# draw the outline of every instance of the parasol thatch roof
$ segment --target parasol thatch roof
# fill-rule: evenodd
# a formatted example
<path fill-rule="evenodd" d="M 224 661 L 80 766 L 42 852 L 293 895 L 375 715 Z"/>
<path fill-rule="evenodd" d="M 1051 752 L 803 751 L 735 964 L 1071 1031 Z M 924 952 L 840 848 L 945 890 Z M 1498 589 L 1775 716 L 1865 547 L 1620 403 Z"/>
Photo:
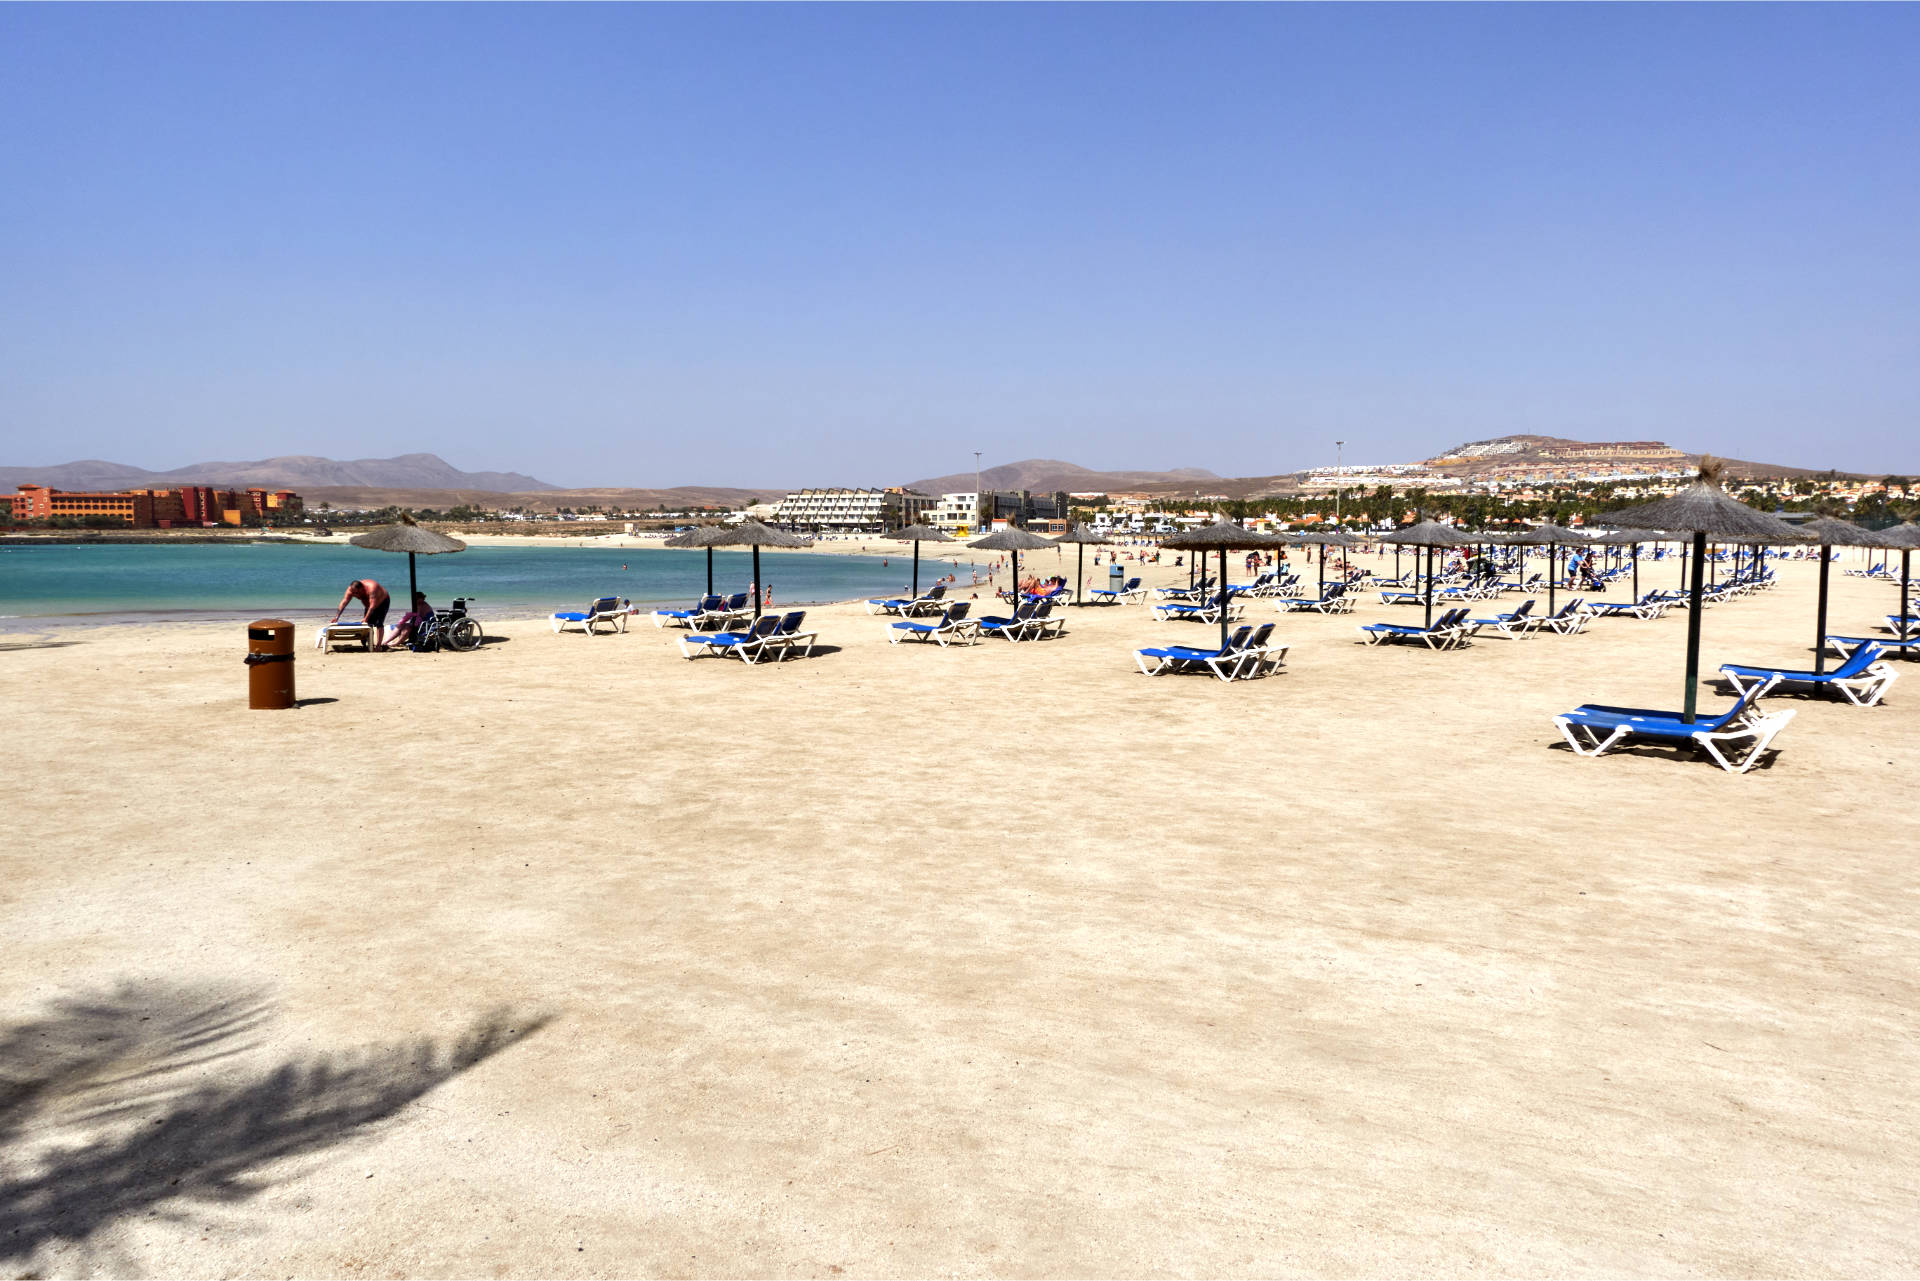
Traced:
<path fill-rule="evenodd" d="M 810 546 L 812 540 L 768 526 L 757 520 L 748 519 L 736 526 L 713 526 L 721 533 L 698 545 L 705 546 L 738 546 L 784 548 L 796 548 Z"/>
<path fill-rule="evenodd" d="M 906 542 L 951 542 L 956 540 L 940 529 L 930 526 L 917 524 L 901 528 L 884 536 L 891 540 Z"/>
<path fill-rule="evenodd" d="M 468 548 L 465 542 L 418 526 L 410 516 L 401 513 L 401 524 L 385 526 L 349 539 L 352 545 L 379 551 L 428 555 L 458 552 Z"/>
<path fill-rule="evenodd" d="M 1585 541 L 1590 544 L 1606 546 L 1623 545 L 1634 545 L 1663 540 L 1660 531 L 1618 529 L 1612 530 L 1600 531 L 1588 536 Z"/>
<path fill-rule="evenodd" d="M 1383 542 L 1414 546 L 1451 547 L 1470 545 L 1475 539 L 1448 526 L 1429 519 L 1404 529 L 1397 530 L 1380 536 Z"/>
<path fill-rule="evenodd" d="M 1546 522 L 1510 535 L 1507 540 L 1510 545 L 1542 546 L 1555 545 L 1586 545 L 1591 541 L 1586 535 L 1550 522 Z"/>
<path fill-rule="evenodd" d="M 1740 502 L 1728 495 L 1718 481 L 1725 465 L 1710 457 L 1703 458 L 1698 479 L 1681 491 L 1658 500 L 1594 517 L 1592 523 L 1613 527 L 1662 530 L 1676 533 L 1705 534 L 1722 541 L 1746 541 L 1789 543 L 1804 541 L 1791 524 Z"/>
<path fill-rule="evenodd" d="M 1910 521 L 1878 532 L 1889 541 L 1888 545 L 1895 549 L 1920 549 L 1920 525 Z"/>
<path fill-rule="evenodd" d="M 1085 524 L 1076 523 L 1070 526 L 1068 532 L 1051 541 L 1060 544 L 1072 544 L 1101 545 L 1108 544 L 1113 541 Z"/>
<path fill-rule="evenodd" d="M 1294 532 L 1286 536 L 1287 540 L 1297 545 L 1312 545 L 1346 547 L 1358 546 L 1364 541 L 1355 537 L 1343 528 L 1336 526 L 1321 530 L 1310 530 Z"/>
<path fill-rule="evenodd" d="M 1896 548 L 1900 546 L 1883 532 L 1869 530 L 1854 523 L 1822 515 L 1796 527 L 1806 542 L 1817 542 L 1823 546 L 1838 546 L 1876 548 Z"/>
<path fill-rule="evenodd" d="M 663 546 L 673 548 L 707 548 L 717 545 L 714 540 L 723 537 L 727 527 L 720 525 L 700 525 L 664 540 Z"/>
<path fill-rule="evenodd" d="M 985 550 L 1012 551 L 1042 550 L 1057 547 L 1055 542 L 1014 526 L 1009 526 L 967 545 L 972 548 Z"/>
<path fill-rule="evenodd" d="M 1235 522 L 1224 519 L 1213 524 L 1180 531 L 1163 539 L 1160 546 L 1167 549 L 1246 550 L 1283 546 L 1287 541 L 1280 536 L 1249 530 Z"/>

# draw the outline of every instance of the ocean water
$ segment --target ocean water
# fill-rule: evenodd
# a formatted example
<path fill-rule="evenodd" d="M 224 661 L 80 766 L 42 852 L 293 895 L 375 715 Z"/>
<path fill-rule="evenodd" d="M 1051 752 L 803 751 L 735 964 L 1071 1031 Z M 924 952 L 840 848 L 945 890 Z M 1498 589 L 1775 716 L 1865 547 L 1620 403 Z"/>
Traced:
<path fill-rule="evenodd" d="M 0 629 L 136 620 L 330 616 L 349 581 L 371 576 L 389 587 L 398 613 L 404 610 L 408 566 L 403 556 L 344 546 L 163 544 L 0 546 Z M 419 586 L 433 605 L 445 607 L 455 595 L 476 598 L 473 611 L 485 620 L 543 616 L 557 609 L 578 608 L 596 595 L 617 595 L 649 606 L 690 602 L 706 591 L 705 551 L 565 546 L 471 547 L 464 552 L 416 559 Z M 798 605 L 898 593 L 911 577 L 911 551 L 902 554 L 840 555 L 762 551 L 762 573 L 777 605 Z M 748 550 L 714 551 L 714 590 L 724 593 L 746 591 L 753 572 Z M 920 577 L 923 588 L 952 567 L 923 548 Z M 984 575 L 989 554 L 957 549 L 961 581 L 970 581 L 969 563 L 977 557 Z"/>

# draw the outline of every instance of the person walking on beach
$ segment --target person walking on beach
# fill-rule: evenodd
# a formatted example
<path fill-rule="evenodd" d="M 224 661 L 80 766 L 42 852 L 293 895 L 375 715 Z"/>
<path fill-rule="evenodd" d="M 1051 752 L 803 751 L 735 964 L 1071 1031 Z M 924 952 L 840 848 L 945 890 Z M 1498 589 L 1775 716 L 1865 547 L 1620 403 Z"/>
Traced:
<path fill-rule="evenodd" d="M 373 629 L 372 642 L 374 647 L 380 647 L 381 636 L 390 603 L 389 594 L 377 580 L 366 579 L 350 583 L 329 625 L 336 623 L 349 604 L 357 600 L 364 604 L 365 610 L 362 622 Z"/>

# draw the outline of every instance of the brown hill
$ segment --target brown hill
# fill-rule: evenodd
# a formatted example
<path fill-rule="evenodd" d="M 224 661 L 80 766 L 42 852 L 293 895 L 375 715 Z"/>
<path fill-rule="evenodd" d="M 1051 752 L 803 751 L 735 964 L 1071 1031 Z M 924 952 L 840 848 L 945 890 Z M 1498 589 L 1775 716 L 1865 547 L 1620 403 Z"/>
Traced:
<path fill-rule="evenodd" d="M 155 471 L 99 460 L 87 460 L 48 467 L 0 467 L 0 488 L 11 489 L 22 483 L 42 484 L 68 490 L 158 488 L 187 484 L 242 488 L 250 486 L 294 489 L 304 494 L 319 488 L 340 487 L 528 492 L 551 490 L 553 485 L 516 472 L 465 472 L 433 454 L 417 453 L 388 458 L 339 461 L 317 456 L 286 456 L 246 462 L 202 462 L 167 471 Z"/>
<path fill-rule="evenodd" d="M 983 469 L 978 481 L 989 490 L 1047 492 L 1062 490 L 1073 492 L 1146 492 L 1164 488 L 1174 492 L 1181 488 L 1207 490 L 1222 479 L 1214 473 L 1201 469 L 1178 469 L 1170 471 L 1097 471 L 1058 460 L 1032 459 Z M 969 471 L 912 482 L 906 487 L 933 495 L 949 492 L 973 492 L 976 482 L 976 473 Z"/>
<path fill-rule="evenodd" d="M 511 492 L 458 488 L 454 489 L 324 486 L 301 491 L 310 510 L 323 501 L 336 508 L 373 508 L 397 506 L 415 509 L 443 510 L 463 505 L 492 510 L 521 509 L 531 513 L 553 513 L 563 507 L 577 509 L 588 507 L 629 510 L 663 507 L 671 511 L 705 507 L 736 508 L 758 498 L 776 499 L 786 491 L 699 486 L 660 489 L 626 488 L 554 489 L 531 492 Z"/>

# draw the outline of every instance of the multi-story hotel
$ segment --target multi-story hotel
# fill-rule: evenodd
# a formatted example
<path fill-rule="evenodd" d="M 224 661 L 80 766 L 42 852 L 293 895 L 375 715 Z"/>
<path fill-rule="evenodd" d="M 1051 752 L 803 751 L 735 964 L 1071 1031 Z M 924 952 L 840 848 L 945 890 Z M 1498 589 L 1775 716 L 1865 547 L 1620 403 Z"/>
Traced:
<path fill-rule="evenodd" d="M 777 525 L 823 532 L 852 533 L 882 533 L 919 522 L 934 501 L 930 496 L 896 486 L 883 489 L 810 489 L 788 494 L 775 508 L 772 519 Z"/>
<path fill-rule="evenodd" d="M 223 490 L 205 486 L 189 486 L 176 489 L 138 489 L 110 492 L 63 491 L 40 485 L 21 484 L 13 495 L 6 495 L 15 522 L 63 517 L 77 519 L 104 518 L 132 528 L 147 528 L 263 524 L 275 515 L 301 516 L 305 507 L 297 492 L 259 489 Z"/>
<path fill-rule="evenodd" d="M 1071 508 L 1070 496 L 1063 491 L 1035 495 L 1029 491 L 990 491 L 943 494 L 931 508 L 928 523 L 955 537 L 961 537 L 988 530 L 996 521 L 1008 521 L 1026 525 L 1038 523 L 1064 530 Z"/>

